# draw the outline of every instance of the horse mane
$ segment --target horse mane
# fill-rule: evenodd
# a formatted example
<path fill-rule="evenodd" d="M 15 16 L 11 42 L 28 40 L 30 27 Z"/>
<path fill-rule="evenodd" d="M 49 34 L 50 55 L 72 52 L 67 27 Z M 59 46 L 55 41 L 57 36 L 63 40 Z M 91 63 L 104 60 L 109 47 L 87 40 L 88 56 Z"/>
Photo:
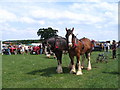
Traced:
<path fill-rule="evenodd" d="M 56 35 L 54 36 L 53 36 L 47 39 L 45 39 L 43 43 L 46 44 L 47 44 L 48 41 L 52 39 L 59 40 L 57 39 L 61 40 L 60 39 L 67 41 L 65 40 L 67 39 L 61 36 Z"/>
<path fill-rule="evenodd" d="M 59 38 L 65 39 L 67 39 L 61 36 L 56 35 L 54 36 L 53 36 L 45 40 L 46 41 L 50 39 L 50 38 L 61 39 Z"/>
<path fill-rule="evenodd" d="M 67 39 L 61 36 L 56 36 L 53 38 L 58 39 L 62 39 L 66 40 Z"/>

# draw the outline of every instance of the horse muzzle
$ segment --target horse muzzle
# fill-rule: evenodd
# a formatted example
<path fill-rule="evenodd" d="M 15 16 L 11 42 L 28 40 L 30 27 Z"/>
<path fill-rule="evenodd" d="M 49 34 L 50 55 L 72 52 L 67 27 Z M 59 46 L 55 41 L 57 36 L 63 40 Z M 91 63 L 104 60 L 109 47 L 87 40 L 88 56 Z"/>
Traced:
<path fill-rule="evenodd" d="M 70 43 L 67 45 L 71 48 L 73 46 L 72 43 Z"/>

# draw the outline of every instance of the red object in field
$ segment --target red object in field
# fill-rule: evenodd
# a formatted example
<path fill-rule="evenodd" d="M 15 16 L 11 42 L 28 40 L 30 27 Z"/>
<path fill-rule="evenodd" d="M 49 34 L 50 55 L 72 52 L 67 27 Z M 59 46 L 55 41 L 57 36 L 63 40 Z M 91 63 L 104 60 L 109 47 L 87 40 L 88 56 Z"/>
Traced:
<path fill-rule="evenodd" d="M 16 48 L 10 48 L 10 52 L 14 52 Z"/>
<path fill-rule="evenodd" d="M 77 44 L 74 44 L 74 46 L 77 46 Z"/>
<path fill-rule="evenodd" d="M 58 48 L 58 46 L 55 47 Z"/>
<path fill-rule="evenodd" d="M 33 47 L 33 51 L 37 52 L 35 51 L 37 51 L 37 47 L 35 46 Z"/>
<path fill-rule="evenodd" d="M 33 49 L 34 53 L 35 51 L 37 55 L 38 54 L 40 53 L 40 47 L 38 46 L 34 46 Z"/>

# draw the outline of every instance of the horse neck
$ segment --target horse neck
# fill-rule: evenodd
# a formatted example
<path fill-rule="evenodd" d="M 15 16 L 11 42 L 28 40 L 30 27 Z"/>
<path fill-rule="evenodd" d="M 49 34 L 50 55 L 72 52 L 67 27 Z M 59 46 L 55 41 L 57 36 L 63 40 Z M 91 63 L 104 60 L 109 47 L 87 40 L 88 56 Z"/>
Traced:
<path fill-rule="evenodd" d="M 73 44 L 77 44 L 78 39 L 77 39 L 75 35 L 73 33 Z"/>

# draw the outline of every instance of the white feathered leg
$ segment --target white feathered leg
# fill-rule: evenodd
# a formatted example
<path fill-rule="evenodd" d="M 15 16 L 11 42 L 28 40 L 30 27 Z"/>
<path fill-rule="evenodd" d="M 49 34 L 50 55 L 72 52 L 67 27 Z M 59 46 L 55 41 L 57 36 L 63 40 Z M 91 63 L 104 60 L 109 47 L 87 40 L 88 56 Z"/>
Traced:
<path fill-rule="evenodd" d="M 70 72 L 72 74 L 76 73 L 75 65 L 72 65 L 72 68 Z"/>
<path fill-rule="evenodd" d="M 57 66 L 57 68 L 56 72 L 59 73 L 63 73 L 62 67 L 61 64 Z"/>
<path fill-rule="evenodd" d="M 78 66 L 78 70 L 76 74 L 77 75 L 82 75 L 83 74 L 82 71 L 80 62 L 79 60 Z"/>
<path fill-rule="evenodd" d="M 90 56 L 90 52 L 88 55 L 88 65 L 87 70 L 91 70 L 92 68 L 91 67 Z"/>

